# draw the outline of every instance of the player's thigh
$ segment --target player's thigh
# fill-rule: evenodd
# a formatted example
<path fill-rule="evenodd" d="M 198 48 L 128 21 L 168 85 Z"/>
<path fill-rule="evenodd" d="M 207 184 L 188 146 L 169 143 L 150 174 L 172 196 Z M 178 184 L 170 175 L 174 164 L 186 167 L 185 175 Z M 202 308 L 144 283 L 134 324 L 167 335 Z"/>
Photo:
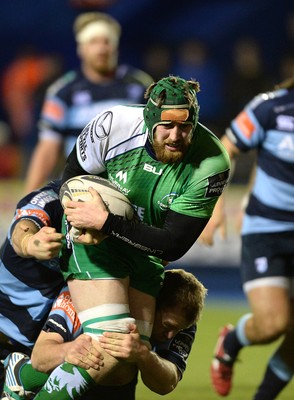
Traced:
<path fill-rule="evenodd" d="M 68 285 L 75 308 L 77 312 L 104 304 L 129 304 L 128 294 L 129 278 L 125 278 L 123 279 L 106 279 L 84 280 L 72 279 L 68 280 Z"/>
<path fill-rule="evenodd" d="M 155 297 L 131 287 L 129 289 L 129 297 L 130 311 L 132 316 L 137 320 L 146 321 L 152 323 L 154 318 L 155 308 Z"/>
<path fill-rule="evenodd" d="M 260 326 L 265 328 L 268 324 L 272 325 L 276 325 L 278 329 L 284 330 L 290 322 L 291 316 L 291 302 L 289 296 L 288 289 L 274 286 L 259 286 L 247 292 L 247 297 L 256 322 Z"/>

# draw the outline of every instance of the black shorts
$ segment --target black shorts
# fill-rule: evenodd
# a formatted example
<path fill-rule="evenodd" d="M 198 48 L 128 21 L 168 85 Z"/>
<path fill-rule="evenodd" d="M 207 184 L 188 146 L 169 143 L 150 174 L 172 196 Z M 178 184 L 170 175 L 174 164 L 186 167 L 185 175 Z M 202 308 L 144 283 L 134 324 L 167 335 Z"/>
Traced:
<path fill-rule="evenodd" d="M 136 387 L 138 380 L 137 376 L 129 383 L 124 385 L 118 386 L 104 386 L 98 385 L 90 390 L 90 391 L 84 394 L 81 398 L 81 400 L 90 400 L 99 399 L 124 400 L 135 400 Z"/>
<path fill-rule="evenodd" d="M 294 232 L 290 231 L 288 232 L 253 234 L 251 234 L 242 236 L 241 265 L 241 275 L 243 284 L 250 281 L 262 278 L 277 277 L 283 277 L 287 279 L 290 279 L 294 277 Z"/>

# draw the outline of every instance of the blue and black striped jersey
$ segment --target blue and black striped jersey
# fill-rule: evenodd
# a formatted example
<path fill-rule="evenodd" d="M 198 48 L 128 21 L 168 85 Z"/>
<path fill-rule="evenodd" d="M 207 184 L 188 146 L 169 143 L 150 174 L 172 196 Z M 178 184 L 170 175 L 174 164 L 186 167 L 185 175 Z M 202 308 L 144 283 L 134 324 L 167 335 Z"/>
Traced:
<path fill-rule="evenodd" d="M 241 151 L 256 149 L 258 154 L 257 159 L 256 176 L 243 224 L 242 234 L 290 231 L 294 231 L 294 102 L 294 90 L 281 89 L 276 91 L 260 94 L 253 99 L 231 123 L 230 127 L 227 131 L 228 136 Z"/>
<path fill-rule="evenodd" d="M 32 347 L 45 322 L 54 300 L 65 283 L 60 272 L 58 257 L 48 261 L 39 261 L 33 258 L 22 258 L 15 253 L 11 243 L 11 236 L 15 225 L 22 219 L 31 219 L 40 227 L 49 226 L 55 227 L 60 233 L 61 220 L 63 212 L 58 196 L 60 182 L 55 181 L 42 188 L 31 193 L 22 199 L 17 205 L 6 239 L 1 247 L 0 270 L 0 331 L 14 342 L 19 343 L 27 347 Z"/>
<path fill-rule="evenodd" d="M 74 146 L 76 139 L 88 122 L 99 113 L 112 106 L 122 104 L 136 104 L 145 102 L 144 97 L 145 90 L 153 81 L 149 75 L 142 71 L 126 65 L 122 65 L 117 68 L 115 77 L 106 82 L 100 83 L 95 83 L 90 81 L 79 71 L 71 71 L 67 73 L 59 79 L 48 88 L 43 106 L 39 123 L 40 129 L 40 138 L 50 138 L 64 142 L 65 156 L 67 156 Z"/>

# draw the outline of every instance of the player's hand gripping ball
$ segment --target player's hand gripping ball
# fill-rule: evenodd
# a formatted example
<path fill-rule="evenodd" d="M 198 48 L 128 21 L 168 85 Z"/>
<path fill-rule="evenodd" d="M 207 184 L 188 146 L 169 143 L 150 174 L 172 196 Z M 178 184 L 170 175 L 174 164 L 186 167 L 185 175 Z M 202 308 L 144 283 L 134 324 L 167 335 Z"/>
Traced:
<path fill-rule="evenodd" d="M 91 187 L 99 193 L 108 211 L 114 214 L 119 215 L 128 220 L 132 220 L 135 216 L 134 209 L 128 198 L 124 195 L 108 180 L 98 176 L 92 175 L 81 175 L 69 179 L 63 184 L 60 190 L 59 197 L 63 208 L 66 208 L 66 205 L 69 200 L 85 202 L 93 200 L 91 193 L 89 191 L 89 187 Z M 82 236 L 82 244 L 97 244 L 104 240 L 107 236 L 98 231 L 83 229 L 72 227 L 69 233 L 72 240 L 77 242 Z"/>

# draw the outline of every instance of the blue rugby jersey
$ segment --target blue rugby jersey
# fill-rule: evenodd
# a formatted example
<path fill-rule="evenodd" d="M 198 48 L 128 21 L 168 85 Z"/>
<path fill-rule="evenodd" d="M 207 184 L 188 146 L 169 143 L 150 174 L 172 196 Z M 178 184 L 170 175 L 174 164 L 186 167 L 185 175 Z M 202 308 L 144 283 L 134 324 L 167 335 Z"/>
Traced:
<path fill-rule="evenodd" d="M 257 159 L 256 176 L 243 223 L 242 234 L 290 231 L 294 231 L 294 110 L 294 90 L 281 89 L 276 91 L 261 94 L 255 97 L 233 121 L 227 131 L 228 136 L 241 151 L 246 151 L 252 149 L 257 149 Z"/>
<path fill-rule="evenodd" d="M 52 309 L 42 330 L 49 332 L 55 332 L 61 335 L 64 341 L 66 342 L 74 340 L 76 337 L 82 333 L 82 327 L 73 306 L 68 287 L 66 286 L 61 290 L 60 294 L 54 303 Z M 183 374 L 186 368 L 187 360 L 194 342 L 197 328 L 195 324 L 189 328 L 182 330 L 172 339 L 161 342 L 151 342 L 154 351 L 160 356 L 176 365 L 182 377 Z"/>
<path fill-rule="evenodd" d="M 48 88 L 42 110 L 39 124 L 40 128 L 40 138 L 51 137 L 64 142 L 65 156 L 68 156 L 75 144 L 77 137 L 90 120 L 105 109 L 120 104 L 133 104 L 144 103 L 144 93 L 146 89 L 153 81 L 149 75 L 142 71 L 125 65 L 120 65 L 117 70 L 115 77 L 108 82 L 98 83 L 94 83 L 85 78 L 83 74 L 79 71 L 71 71 L 67 73 L 59 79 Z"/>
<path fill-rule="evenodd" d="M 38 261 L 32 258 L 21 258 L 15 252 L 11 243 L 11 236 L 15 224 L 22 219 L 31 219 L 40 227 L 47 226 L 55 227 L 60 233 L 63 211 L 58 196 L 60 181 L 53 181 L 44 187 L 29 194 L 18 203 L 6 238 L 1 248 L 0 269 L 0 331 L 14 342 L 19 343 L 27 347 L 32 347 L 45 322 L 54 300 L 65 283 L 60 272 L 58 257 L 48 261 Z"/>

